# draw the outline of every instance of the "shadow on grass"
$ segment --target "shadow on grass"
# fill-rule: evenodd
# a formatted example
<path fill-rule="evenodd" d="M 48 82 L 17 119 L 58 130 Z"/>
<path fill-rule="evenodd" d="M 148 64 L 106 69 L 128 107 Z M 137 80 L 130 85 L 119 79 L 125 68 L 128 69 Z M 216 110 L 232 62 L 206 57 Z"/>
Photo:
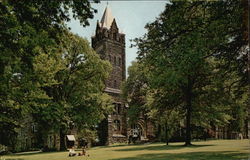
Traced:
<path fill-rule="evenodd" d="M 27 156 L 36 155 L 49 154 L 53 154 L 63 152 L 68 152 L 66 151 L 55 151 L 51 152 L 37 152 L 23 153 L 16 153 L 6 155 L 11 157 L 12 156 L 18 157 L 19 156 Z M 13 160 L 11 159 L 6 159 L 9 160 Z M 1 158 L 0 160 L 2 160 Z"/>
<path fill-rule="evenodd" d="M 25 153 L 11 154 L 7 155 L 8 157 L 1 159 L 0 157 L 0 160 L 26 160 L 22 158 L 18 158 L 18 157 L 23 156 L 27 156 L 29 157 L 35 155 L 43 155 L 48 154 L 46 155 L 50 154 L 49 155 L 51 154 L 52 155 L 56 153 L 64 152 L 66 151 L 56 151 L 58 152 L 54 151 L 56 152 L 52 151 L 54 152 L 37 152 L 31 153 L 33 152 L 29 153 Z M 68 155 L 66 154 L 65 154 L 66 156 Z M 13 156 L 14 158 L 11 157 Z"/>
<path fill-rule="evenodd" d="M 177 149 L 190 148 L 197 148 L 211 146 L 215 146 L 213 145 L 193 145 L 189 146 L 179 145 L 167 145 L 169 146 L 165 145 L 155 146 L 151 146 L 145 145 L 147 146 L 139 145 L 141 146 L 137 146 L 133 148 L 119 149 L 115 149 L 115 151 L 132 151 L 147 150 L 173 150 Z"/>
<path fill-rule="evenodd" d="M 248 158 L 248 154 L 246 153 L 233 152 L 229 152 L 223 151 L 225 152 L 202 152 L 176 153 L 165 153 L 157 154 L 159 153 L 153 154 L 143 154 L 135 157 L 131 157 L 115 159 L 110 159 L 113 160 L 176 160 L 174 159 L 183 160 L 247 160 Z"/>
<path fill-rule="evenodd" d="M 2 159 L 5 160 L 25 160 L 21 158 L 8 158 L 6 159 Z"/>
<path fill-rule="evenodd" d="M 127 144 L 117 144 L 117 145 L 103 146 L 95 146 L 91 148 L 112 148 L 126 146 L 131 146 Z M 135 144 L 135 146 L 136 146 L 136 145 Z"/>
<path fill-rule="evenodd" d="M 4 158 L 1 156 L 0 155 L 0 160 L 25 160 L 22 158 L 13 158 L 7 157 L 9 158 L 4 157 Z"/>

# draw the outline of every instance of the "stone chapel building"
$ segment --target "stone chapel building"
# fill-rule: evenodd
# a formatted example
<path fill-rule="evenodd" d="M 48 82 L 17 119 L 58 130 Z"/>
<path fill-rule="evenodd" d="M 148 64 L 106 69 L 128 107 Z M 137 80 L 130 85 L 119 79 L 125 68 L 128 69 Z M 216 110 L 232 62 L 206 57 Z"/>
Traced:
<path fill-rule="evenodd" d="M 156 136 L 156 130 L 157 128 L 151 120 L 146 118 L 146 117 L 142 112 L 139 116 L 137 122 L 134 122 L 134 124 L 128 124 L 128 120 L 127 113 L 128 107 L 125 103 L 121 96 L 121 86 L 122 82 L 126 79 L 126 64 L 125 41 L 125 34 L 120 31 L 117 24 L 115 19 L 112 15 L 110 8 L 107 6 L 100 22 L 98 20 L 97 22 L 95 34 L 92 38 L 92 46 L 95 51 L 100 55 L 101 59 L 108 60 L 112 65 L 113 69 L 108 80 L 105 83 L 106 86 L 105 91 L 107 93 L 113 98 L 114 111 L 112 115 L 107 115 L 106 119 L 102 121 L 100 125 L 99 124 L 98 134 L 101 145 L 106 145 L 114 143 L 129 142 L 131 138 L 137 137 L 139 141 L 148 141 L 155 140 Z M 235 134 L 233 133 L 228 134 L 226 129 L 221 128 L 219 129 L 214 129 L 213 134 L 209 133 L 210 137 L 221 138 L 228 138 L 232 139 L 236 138 Z M 179 138 L 184 135 L 180 131 L 179 129 L 178 133 L 180 133 Z"/>
<path fill-rule="evenodd" d="M 101 21 L 97 21 L 95 36 L 92 37 L 92 46 L 96 52 L 100 55 L 101 59 L 108 60 L 112 65 L 113 69 L 108 80 L 106 81 L 106 85 L 105 92 L 109 94 L 113 98 L 114 102 L 114 110 L 113 114 L 107 116 L 107 117 L 99 126 L 98 137 L 99 135 L 100 144 L 105 145 L 116 143 L 128 142 L 131 137 L 136 137 L 140 140 L 145 141 L 149 140 L 148 137 L 154 137 L 153 123 L 149 122 L 146 122 L 143 115 L 141 115 L 138 122 L 134 124 L 128 124 L 127 110 L 128 108 L 124 101 L 121 97 L 121 86 L 122 82 L 126 79 L 126 65 L 125 40 L 125 34 L 120 31 L 117 24 L 115 19 L 112 15 L 110 8 L 106 7 L 103 15 Z"/>
<path fill-rule="evenodd" d="M 110 144 L 118 142 L 127 142 L 127 124 L 126 111 L 127 109 L 124 102 L 121 97 L 121 87 L 122 81 L 124 81 L 126 77 L 125 56 L 125 34 L 120 32 L 115 20 L 112 15 L 110 10 L 107 6 L 103 15 L 101 21 L 97 21 L 96 30 L 95 36 L 92 37 L 92 46 L 96 52 L 100 55 L 101 59 L 108 60 L 112 65 L 112 71 L 109 78 L 105 83 L 106 86 L 105 91 L 107 93 L 113 98 L 114 102 L 113 101 L 114 107 L 114 113 L 110 115 L 107 115 L 107 117 L 99 126 L 99 131 L 98 133 L 101 145 L 105 145 Z"/>

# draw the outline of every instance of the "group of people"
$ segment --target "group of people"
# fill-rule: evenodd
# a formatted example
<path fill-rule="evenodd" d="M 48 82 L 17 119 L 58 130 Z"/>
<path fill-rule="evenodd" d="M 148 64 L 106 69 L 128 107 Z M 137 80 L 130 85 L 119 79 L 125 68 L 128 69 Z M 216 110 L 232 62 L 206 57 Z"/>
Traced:
<path fill-rule="evenodd" d="M 89 154 L 87 154 L 86 150 L 87 146 L 87 142 L 83 142 L 82 147 L 82 151 L 79 153 L 76 152 L 74 146 L 72 146 L 69 150 L 69 157 L 76 156 L 89 156 Z"/>
<path fill-rule="evenodd" d="M 69 155 L 70 157 L 75 156 L 88 156 L 90 155 L 86 153 L 86 147 L 82 147 L 82 152 L 78 153 L 75 151 L 74 147 L 73 147 L 69 149 Z"/>

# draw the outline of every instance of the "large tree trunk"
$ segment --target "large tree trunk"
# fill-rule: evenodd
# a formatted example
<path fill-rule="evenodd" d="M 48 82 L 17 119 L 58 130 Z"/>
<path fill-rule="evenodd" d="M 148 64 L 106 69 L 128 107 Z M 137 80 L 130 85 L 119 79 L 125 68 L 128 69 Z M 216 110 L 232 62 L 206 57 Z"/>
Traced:
<path fill-rule="evenodd" d="M 191 145 L 191 120 L 192 104 L 192 86 L 189 78 L 188 83 L 188 84 L 186 92 L 186 135 L 185 144 L 186 146 Z"/>
<path fill-rule="evenodd" d="M 191 145 L 191 123 L 190 125 L 191 117 L 191 106 L 190 102 L 187 106 L 186 121 L 186 138 L 185 145 Z"/>
<path fill-rule="evenodd" d="M 66 149 L 65 142 L 66 144 L 65 139 L 65 134 L 63 129 L 61 127 L 60 130 L 60 150 L 62 151 L 66 150 Z"/>
<path fill-rule="evenodd" d="M 165 126 L 165 135 L 166 145 L 170 144 L 169 143 L 169 134 L 168 123 L 166 121 Z"/>
<path fill-rule="evenodd" d="M 156 136 L 159 141 L 161 141 L 161 129 L 162 129 L 160 124 L 158 124 L 158 126 Z"/>

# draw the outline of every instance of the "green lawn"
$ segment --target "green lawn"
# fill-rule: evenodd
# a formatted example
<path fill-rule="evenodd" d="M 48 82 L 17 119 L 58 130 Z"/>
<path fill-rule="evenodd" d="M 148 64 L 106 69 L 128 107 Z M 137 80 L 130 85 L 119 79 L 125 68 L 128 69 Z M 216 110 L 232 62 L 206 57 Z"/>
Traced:
<path fill-rule="evenodd" d="M 194 145 L 189 147 L 184 147 L 182 143 L 170 143 L 170 146 L 166 146 L 166 145 L 162 143 L 158 143 L 138 145 L 126 145 L 102 147 L 95 147 L 88 150 L 90 157 L 67 157 L 68 152 L 58 152 L 44 153 L 24 154 L 5 156 L 0 158 L 0 160 L 87 160 L 85 159 L 92 160 L 246 160 L 250 159 L 250 146 L 249 140 L 215 140 L 211 141 L 193 142 Z"/>

